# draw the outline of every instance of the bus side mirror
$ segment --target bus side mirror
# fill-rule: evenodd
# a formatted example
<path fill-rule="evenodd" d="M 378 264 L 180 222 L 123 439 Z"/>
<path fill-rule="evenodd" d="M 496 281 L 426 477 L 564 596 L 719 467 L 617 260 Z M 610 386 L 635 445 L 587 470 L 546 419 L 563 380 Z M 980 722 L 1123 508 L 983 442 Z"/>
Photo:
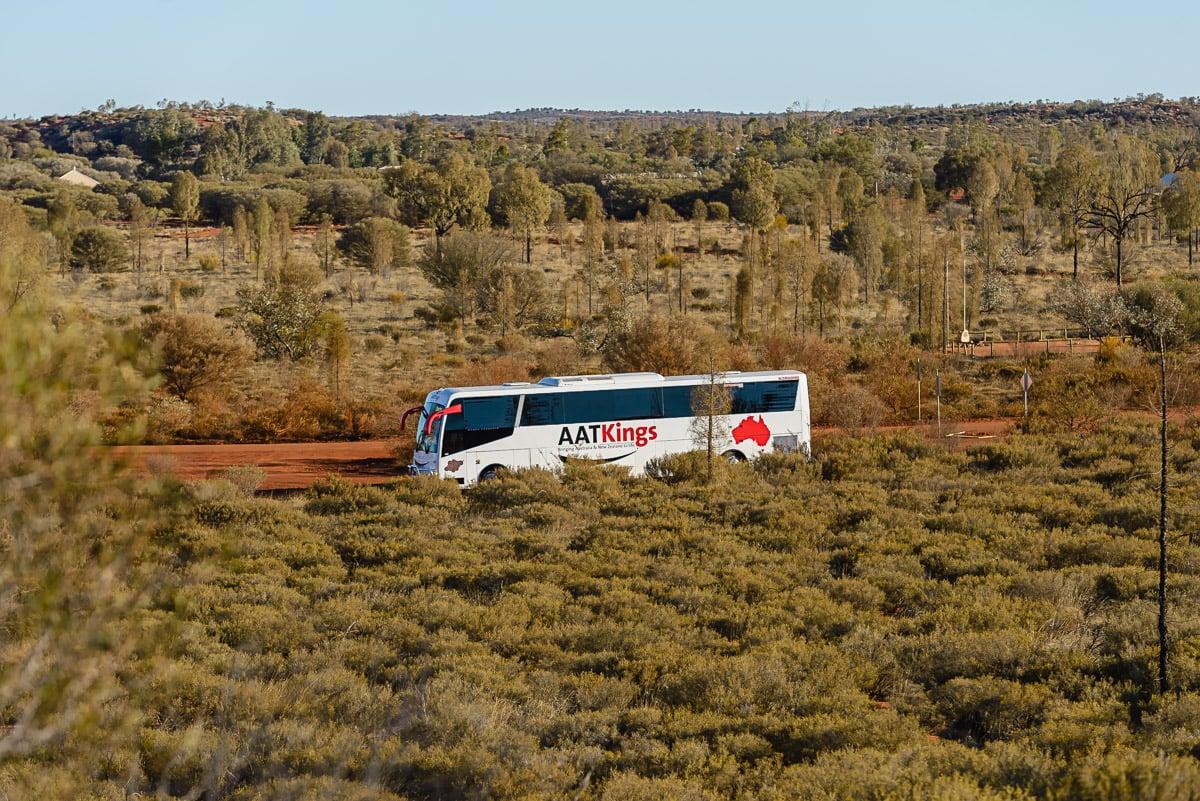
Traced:
<path fill-rule="evenodd" d="M 433 424 L 442 417 L 447 415 L 461 413 L 462 411 L 462 404 L 456 404 L 435 412 L 427 418 L 424 433 L 427 437 L 432 432 Z"/>
<path fill-rule="evenodd" d="M 412 414 L 421 412 L 423 409 L 422 405 L 421 406 L 413 407 L 405 411 L 402 416 L 400 426 L 400 430 L 402 431 L 406 430 L 406 424 L 407 420 Z"/>

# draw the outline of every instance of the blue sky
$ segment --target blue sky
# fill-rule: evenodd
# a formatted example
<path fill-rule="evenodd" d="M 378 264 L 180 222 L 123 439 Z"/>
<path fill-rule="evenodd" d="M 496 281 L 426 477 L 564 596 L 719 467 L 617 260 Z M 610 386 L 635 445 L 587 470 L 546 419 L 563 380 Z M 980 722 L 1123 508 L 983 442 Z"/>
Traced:
<path fill-rule="evenodd" d="M 9 1 L 0 6 L 0 116 L 34 116 L 93 108 L 112 97 L 121 105 L 154 105 L 159 99 L 226 101 L 319 109 L 334 114 L 421 112 L 474 113 L 538 106 L 601 109 L 707 109 L 731 111 L 780 111 L 795 103 L 815 110 L 877 105 L 1048 99 L 1112 99 L 1142 92 L 1200 96 L 1200 48 L 1194 46 L 1200 3 L 1043 0 L 900 2 L 707 2 L 510 0 L 506 3 L 270 0 L 135 0 L 105 3 L 62 0 L 51 5 Z"/>

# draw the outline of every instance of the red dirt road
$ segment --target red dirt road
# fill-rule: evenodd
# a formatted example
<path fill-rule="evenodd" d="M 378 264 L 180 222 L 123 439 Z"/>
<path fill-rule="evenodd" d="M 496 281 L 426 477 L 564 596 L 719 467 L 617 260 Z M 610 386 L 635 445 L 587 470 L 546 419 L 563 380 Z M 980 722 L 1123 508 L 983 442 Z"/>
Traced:
<path fill-rule="evenodd" d="M 113 453 L 128 458 L 134 469 L 171 474 L 185 480 L 199 480 L 211 477 L 228 467 L 255 465 L 267 473 L 260 490 L 290 490 L 306 488 L 316 480 L 335 474 L 355 483 L 373 484 L 386 482 L 403 474 L 403 467 L 393 454 L 398 440 L 354 441 L 268 444 L 220 444 L 128 446 L 113 448 Z M 1014 422 L 1007 419 L 943 425 L 943 438 L 964 443 L 1001 436 L 1012 429 Z M 838 429 L 818 428 L 812 433 L 816 440 L 842 433 Z M 918 427 L 927 437 L 937 438 L 936 424 L 927 424 Z M 918 428 L 911 426 L 882 426 L 872 431 L 887 432 Z"/>
<path fill-rule="evenodd" d="M 136 469 L 173 474 L 181 479 L 196 480 L 207 478 L 228 467 L 254 465 L 264 470 L 266 475 L 260 490 L 303 489 L 321 478 L 336 474 L 356 483 L 381 483 L 401 475 L 401 467 L 392 453 L 397 444 L 395 440 L 265 444 L 223 444 L 130 446 L 113 448 L 114 453 L 128 458 Z"/>

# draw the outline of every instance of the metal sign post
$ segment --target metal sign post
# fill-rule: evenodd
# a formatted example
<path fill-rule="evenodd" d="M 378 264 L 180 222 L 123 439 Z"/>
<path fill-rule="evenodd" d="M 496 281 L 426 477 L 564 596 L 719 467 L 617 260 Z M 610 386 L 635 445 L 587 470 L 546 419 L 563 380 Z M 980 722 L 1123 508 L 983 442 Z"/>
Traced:
<path fill-rule="evenodd" d="M 1028 400 L 1029 390 L 1033 384 L 1033 380 L 1027 368 L 1023 372 L 1021 380 L 1021 384 L 1023 391 L 1024 423 L 1025 428 L 1028 429 L 1028 419 L 1029 415 Z"/>

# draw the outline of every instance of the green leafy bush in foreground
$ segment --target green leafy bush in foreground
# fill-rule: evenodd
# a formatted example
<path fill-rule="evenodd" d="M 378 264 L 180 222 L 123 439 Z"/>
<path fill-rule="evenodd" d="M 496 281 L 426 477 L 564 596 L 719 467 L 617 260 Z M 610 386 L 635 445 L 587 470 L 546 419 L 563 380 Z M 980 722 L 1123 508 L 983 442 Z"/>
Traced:
<path fill-rule="evenodd" d="M 377 489 L 327 480 L 297 500 L 255 500 L 220 482 L 194 488 L 186 523 L 159 532 L 158 553 L 171 577 L 153 611 L 175 630 L 131 684 L 129 703 L 141 714 L 136 737 L 101 753 L 50 749 L 0 769 L 0 786 L 52 797 L 126 798 L 130 794 L 233 799 L 773 799 L 1192 799 L 1200 793 L 1200 550 L 1184 535 L 1197 530 L 1197 433 L 1176 432 L 1171 605 L 1174 696 L 1154 697 L 1154 447 L 1137 428 L 1116 428 L 1090 438 L 1022 436 L 965 453 L 952 453 L 908 435 L 831 440 L 814 464 L 776 455 L 753 465 L 728 465 L 710 486 L 692 459 L 661 465 L 659 479 L 631 480 L 607 468 L 571 468 L 562 479 L 536 472 L 507 476 L 465 495 L 448 483 L 407 478 Z"/>

